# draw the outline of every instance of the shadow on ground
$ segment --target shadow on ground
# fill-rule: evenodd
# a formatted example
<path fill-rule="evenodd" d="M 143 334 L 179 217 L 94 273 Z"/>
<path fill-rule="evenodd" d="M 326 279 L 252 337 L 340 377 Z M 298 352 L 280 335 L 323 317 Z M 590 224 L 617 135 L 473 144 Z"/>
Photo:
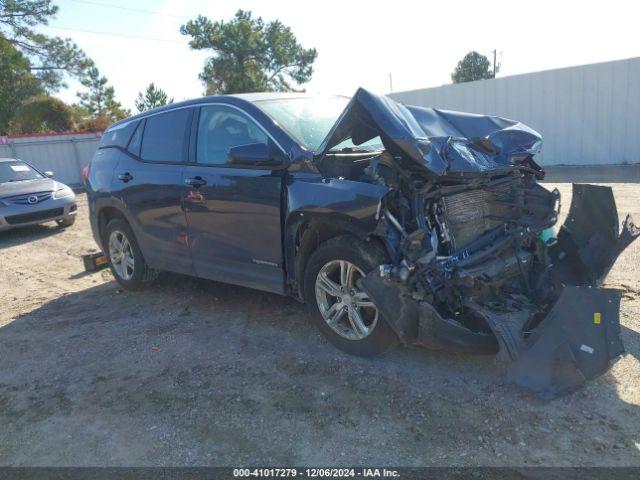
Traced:
<path fill-rule="evenodd" d="M 457 355 L 402 348 L 380 359 L 367 360 L 342 354 L 324 341 L 310 324 L 303 307 L 292 299 L 232 286 L 167 274 L 154 288 L 135 293 L 123 292 L 113 282 L 64 296 L 14 320 L 0 330 L 0 465 L 235 465 L 242 464 L 381 465 L 640 465 L 636 444 L 640 441 L 638 406 L 626 403 L 619 395 L 612 374 L 598 379 L 576 394 L 551 402 L 543 402 L 507 383 L 490 357 Z M 624 336 L 637 358 L 637 332 L 625 330 Z"/>
<path fill-rule="evenodd" d="M 42 224 L 18 228 L 0 232 L 0 250 L 11 247 L 27 243 L 60 233 L 65 229 L 58 226 L 54 223 L 45 223 L 47 224 Z"/>

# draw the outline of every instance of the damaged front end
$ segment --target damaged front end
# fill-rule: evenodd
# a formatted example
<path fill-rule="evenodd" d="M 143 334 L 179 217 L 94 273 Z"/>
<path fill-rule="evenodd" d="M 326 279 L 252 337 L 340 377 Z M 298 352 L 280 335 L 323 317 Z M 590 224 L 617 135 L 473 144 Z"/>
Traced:
<path fill-rule="evenodd" d="M 360 89 L 326 139 L 318 163 L 320 168 L 330 169 L 341 158 L 330 150 L 348 138 L 357 145 L 379 136 L 386 150 L 369 157 L 358 180 L 386 186 L 390 191 L 381 199 L 377 229 L 371 234 L 385 242 L 391 261 L 365 276 L 361 285 L 373 299 L 380 312 L 404 343 L 438 349 L 495 352 L 499 361 L 506 363 L 509 379 L 549 399 L 572 390 L 588 379 L 601 375 L 624 350 L 619 335 L 619 291 L 599 287 L 620 253 L 640 234 L 638 227 L 627 217 L 620 232 L 615 202 L 610 187 L 574 184 L 573 197 L 567 219 L 558 231 L 555 227 L 560 209 L 560 194 L 538 185 L 544 174 L 533 158 L 542 144 L 538 134 L 522 124 L 501 118 L 403 106 Z"/>

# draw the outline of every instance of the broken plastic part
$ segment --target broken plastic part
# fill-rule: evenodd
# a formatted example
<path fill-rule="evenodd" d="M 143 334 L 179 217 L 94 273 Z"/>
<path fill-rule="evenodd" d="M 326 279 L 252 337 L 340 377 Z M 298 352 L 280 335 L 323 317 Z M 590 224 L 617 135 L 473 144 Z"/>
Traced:
<path fill-rule="evenodd" d="M 560 279 L 563 283 L 577 285 L 601 285 L 619 255 L 632 241 L 640 235 L 640 228 L 634 224 L 632 217 L 627 215 L 619 234 L 619 219 L 611 187 L 583 184 L 574 184 L 571 206 L 566 220 L 558 234 L 558 241 L 550 251 L 551 257 L 558 265 L 561 275 Z"/>
<path fill-rule="evenodd" d="M 373 271 L 360 281 L 360 287 L 365 290 L 376 305 L 382 316 L 389 324 L 402 342 L 408 345 L 415 344 L 431 349 L 483 353 L 494 353 L 498 350 L 495 337 L 489 334 L 480 332 L 474 332 L 455 321 L 444 318 L 427 302 L 420 302 L 410 297 L 407 287 L 400 283 L 381 276 L 378 271 Z"/>
<path fill-rule="evenodd" d="M 558 228 L 554 226 L 549 228 L 542 231 L 539 237 L 546 246 L 552 246 L 557 242 Z"/>
<path fill-rule="evenodd" d="M 619 309 L 621 294 L 618 290 L 598 288 L 567 286 L 548 315 L 527 339 L 527 346 L 516 361 L 508 366 L 508 377 L 517 384 L 529 389 L 544 398 L 549 399 L 568 393 L 580 386 L 586 380 L 591 379 L 605 372 L 609 367 L 610 362 L 623 353 L 624 349 L 620 336 Z"/>

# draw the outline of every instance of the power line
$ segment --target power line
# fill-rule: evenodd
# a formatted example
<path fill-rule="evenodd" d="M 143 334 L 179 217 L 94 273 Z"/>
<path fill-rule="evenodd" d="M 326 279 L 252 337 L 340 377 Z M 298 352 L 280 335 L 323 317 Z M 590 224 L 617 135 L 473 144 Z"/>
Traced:
<path fill-rule="evenodd" d="M 187 43 L 175 40 L 147 37 L 116 33 L 95 31 L 63 27 L 44 26 L 41 28 L 47 28 L 62 31 L 68 31 L 101 35 L 111 36 L 150 41 L 172 43 L 184 45 Z"/>
<path fill-rule="evenodd" d="M 98 2 L 87 0 L 70 0 L 74 2 L 91 5 L 122 10 L 130 11 L 138 13 L 157 15 L 165 16 L 174 18 L 185 19 L 189 18 L 189 17 L 162 12 L 149 10 L 126 7 L 106 3 Z"/>

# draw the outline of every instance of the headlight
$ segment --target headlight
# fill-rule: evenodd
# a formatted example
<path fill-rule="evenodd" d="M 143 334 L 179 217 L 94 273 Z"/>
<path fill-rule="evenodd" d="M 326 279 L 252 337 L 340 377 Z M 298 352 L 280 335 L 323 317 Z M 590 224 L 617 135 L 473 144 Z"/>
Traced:
<path fill-rule="evenodd" d="M 54 192 L 53 197 L 54 199 L 58 199 L 73 196 L 73 192 L 71 188 L 70 188 L 66 186 Z"/>

